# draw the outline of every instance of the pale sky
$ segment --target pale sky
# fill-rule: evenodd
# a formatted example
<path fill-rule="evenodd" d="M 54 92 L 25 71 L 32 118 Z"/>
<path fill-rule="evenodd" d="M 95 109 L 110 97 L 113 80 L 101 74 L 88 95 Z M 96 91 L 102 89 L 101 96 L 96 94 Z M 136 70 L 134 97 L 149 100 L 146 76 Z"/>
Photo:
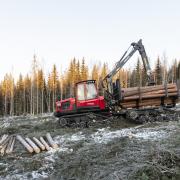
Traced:
<path fill-rule="evenodd" d="M 15 77 L 20 73 L 25 74 L 30 72 L 32 59 L 34 52 L 37 56 L 39 61 L 43 62 L 46 73 L 50 71 L 54 62 L 57 66 L 59 72 L 61 68 L 65 70 L 73 57 L 80 59 L 85 56 L 86 62 L 91 66 L 97 61 L 107 62 L 110 68 L 120 58 L 131 42 L 142 39 L 152 66 L 158 55 L 161 57 L 165 53 L 169 60 L 168 64 L 175 58 L 180 59 L 180 1 L 176 0 L 0 0 L 0 81 L 6 73 L 13 71 Z M 130 61 L 127 66 L 131 66 L 137 58 L 136 54 Z"/>

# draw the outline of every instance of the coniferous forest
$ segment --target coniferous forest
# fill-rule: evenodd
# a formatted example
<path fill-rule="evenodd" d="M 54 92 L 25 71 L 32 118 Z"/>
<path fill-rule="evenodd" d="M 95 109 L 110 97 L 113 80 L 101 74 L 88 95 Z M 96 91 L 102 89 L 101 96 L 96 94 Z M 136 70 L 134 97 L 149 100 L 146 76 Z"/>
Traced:
<path fill-rule="evenodd" d="M 18 79 L 14 79 L 11 73 L 5 74 L 4 78 L 0 83 L 0 116 L 12 115 L 16 115 L 37 114 L 48 112 L 53 112 L 55 107 L 55 102 L 57 97 L 63 99 L 74 96 L 74 86 L 76 82 L 89 79 L 95 79 L 100 93 L 104 93 L 100 85 L 99 80 L 105 77 L 109 71 L 107 63 L 99 64 L 101 63 L 94 64 L 91 70 L 86 63 L 85 59 L 79 60 L 75 58 L 71 60 L 67 71 L 63 73 L 60 73 L 55 64 L 51 67 L 50 72 L 47 76 L 41 67 L 40 69 L 38 60 L 34 54 L 32 62 L 32 66 L 31 73 L 24 76 L 20 74 Z M 171 83 L 175 83 L 180 76 L 180 62 L 176 60 L 173 60 L 170 67 L 167 67 L 166 63 L 158 57 L 156 63 L 153 73 L 154 81 L 158 84 L 162 84 L 165 82 Z M 124 87 L 145 86 L 147 81 L 146 74 L 143 68 L 143 64 L 141 62 L 138 58 L 134 69 L 121 69 L 117 74 L 115 78 L 119 78 L 121 82 L 121 86 Z"/>

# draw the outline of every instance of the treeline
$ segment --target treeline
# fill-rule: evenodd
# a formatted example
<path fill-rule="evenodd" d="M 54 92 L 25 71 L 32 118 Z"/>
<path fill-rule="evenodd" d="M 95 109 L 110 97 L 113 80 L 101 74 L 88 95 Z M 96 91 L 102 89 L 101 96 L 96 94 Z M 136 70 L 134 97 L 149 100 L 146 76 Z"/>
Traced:
<path fill-rule="evenodd" d="M 63 99 L 74 96 L 74 86 L 76 82 L 89 79 L 95 79 L 100 92 L 103 93 L 100 85 L 100 79 L 102 79 L 108 74 L 109 70 L 107 65 L 105 62 L 102 66 L 100 63 L 94 65 L 92 69 L 89 69 L 86 63 L 84 58 L 80 60 L 75 59 L 71 60 L 67 71 L 61 75 L 54 64 L 47 78 L 43 70 L 40 66 L 37 60 L 36 56 L 34 56 L 32 64 L 31 73 L 23 77 L 20 73 L 18 80 L 15 81 L 11 73 L 5 75 L 3 81 L 0 82 L 0 115 L 10 115 L 33 114 L 31 115 L 47 112 L 53 112 L 55 109 L 55 102 L 57 97 Z M 137 64 L 133 70 L 128 69 L 121 69 L 117 74 L 115 78 L 119 78 L 121 82 L 121 87 L 146 86 L 147 80 L 146 73 L 140 60 L 138 58 Z M 161 84 L 165 82 L 174 83 L 180 76 L 180 63 L 176 59 L 168 69 L 165 62 L 163 64 L 158 56 L 155 68 L 153 70 L 153 77 L 156 84 Z"/>

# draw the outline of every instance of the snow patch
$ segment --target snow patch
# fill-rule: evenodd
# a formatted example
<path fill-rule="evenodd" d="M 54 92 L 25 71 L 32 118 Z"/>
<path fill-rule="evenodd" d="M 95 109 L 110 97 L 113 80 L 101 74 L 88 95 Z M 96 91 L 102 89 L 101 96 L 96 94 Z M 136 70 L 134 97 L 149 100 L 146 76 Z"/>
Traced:
<path fill-rule="evenodd" d="M 66 144 L 72 142 L 74 142 L 86 139 L 85 135 L 82 134 L 82 132 L 77 132 L 79 133 L 76 133 L 72 135 L 68 135 L 58 136 L 54 137 L 54 141 L 58 144 L 63 145 L 61 144 Z"/>
<path fill-rule="evenodd" d="M 31 175 L 32 173 L 32 176 L 33 179 L 40 178 L 48 178 L 48 173 L 46 173 L 43 171 L 40 173 L 36 171 L 32 171 Z"/>
<path fill-rule="evenodd" d="M 110 131 L 109 129 L 102 128 L 104 129 L 99 129 L 96 133 L 92 134 L 91 137 L 95 143 L 107 143 L 115 138 L 120 138 L 125 137 L 141 139 L 148 140 L 158 140 L 164 138 L 165 138 L 169 135 L 166 131 L 162 130 L 153 129 L 145 129 L 127 128 L 123 129 L 114 131 Z"/>
<path fill-rule="evenodd" d="M 133 136 L 137 138 L 141 138 L 145 140 L 153 140 L 162 139 L 166 137 L 167 137 L 168 134 L 166 134 L 168 133 L 162 130 L 158 131 L 151 131 L 149 132 L 146 130 L 142 132 L 139 132 L 133 135 Z"/>

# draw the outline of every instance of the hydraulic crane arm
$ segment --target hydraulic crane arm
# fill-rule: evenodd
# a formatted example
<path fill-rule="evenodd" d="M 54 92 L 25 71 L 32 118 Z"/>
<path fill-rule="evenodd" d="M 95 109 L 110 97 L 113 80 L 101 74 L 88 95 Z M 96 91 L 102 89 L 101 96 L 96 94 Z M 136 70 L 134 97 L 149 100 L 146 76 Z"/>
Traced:
<path fill-rule="evenodd" d="M 143 63 L 144 68 L 148 77 L 148 82 L 149 84 L 153 84 L 152 78 L 150 65 L 147 57 L 145 49 L 142 43 L 142 42 L 141 38 L 137 43 L 133 42 L 130 46 L 125 52 L 122 57 L 116 64 L 114 68 L 103 80 L 103 85 L 105 80 L 106 82 L 108 91 L 112 94 L 113 90 L 112 80 L 114 76 L 126 63 L 133 55 L 136 51 L 139 51 L 139 53 L 141 56 Z M 131 50 L 128 54 L 128 52 L 131 47 L 133 48 Z"/>

